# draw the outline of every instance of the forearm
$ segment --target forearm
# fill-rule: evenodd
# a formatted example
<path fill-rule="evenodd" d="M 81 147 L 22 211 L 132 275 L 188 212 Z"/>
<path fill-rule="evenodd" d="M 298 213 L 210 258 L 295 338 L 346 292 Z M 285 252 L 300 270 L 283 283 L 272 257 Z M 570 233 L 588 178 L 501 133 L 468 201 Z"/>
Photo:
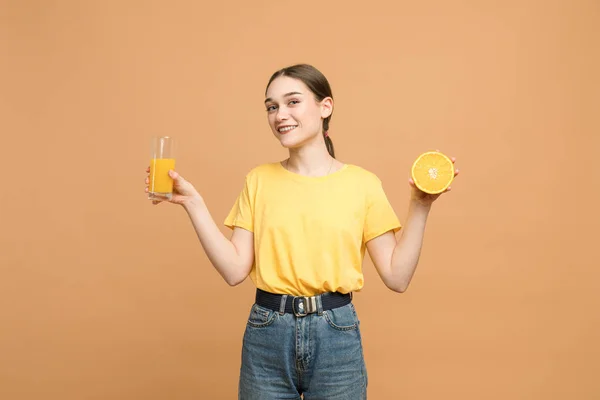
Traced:
<path fill-rule="evenodd" d="M 244 270 L 241 266 L 241 258 L 235 246 L 219 229 L 202 199 L 200 198 L 183 205 L 191 221 L 198 238 L 205 252 L 211 263 L 228 284 L 233 285 L 243 281 L 246 276 L 239 276 Z"/>
<path fill-rule="evenodd" d="M 391 262 L 391 269 L 393 285 L 399 292 L 403 292 L 407 289 L 416 269 L 420 257 L 423 241 L 427 219 L 432 205 L 423 205 L 416 201 L 411 199 L 408 215 L 400 237 L 394 249 Z"/>

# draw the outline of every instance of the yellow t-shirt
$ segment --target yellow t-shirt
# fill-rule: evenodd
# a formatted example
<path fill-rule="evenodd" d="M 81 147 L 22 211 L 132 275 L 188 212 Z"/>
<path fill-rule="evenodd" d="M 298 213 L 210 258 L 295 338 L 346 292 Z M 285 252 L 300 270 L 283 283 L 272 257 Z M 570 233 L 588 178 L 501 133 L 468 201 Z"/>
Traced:
<path fill-rule="evenodd" d="M 310 296 L 320 293 L 338 291 L 344 293 L 361 290 L 364 283 L 362 268 L 366 242 L 390 230 L 397 232 L 401 225 L 384 192 L 381 182 L 376 175 L 357 166 L 346 164 L 341 169 L 323 177 L 309 177 L 290 172 L 277 162 L 261 165 L 253 169 L 247 174 L 244 187 L 225 221 L 225 225 L 232 229 L 236 226 L 254 233 L 255 257 L 250 276 L 257 288 L 273 293 Z"/>

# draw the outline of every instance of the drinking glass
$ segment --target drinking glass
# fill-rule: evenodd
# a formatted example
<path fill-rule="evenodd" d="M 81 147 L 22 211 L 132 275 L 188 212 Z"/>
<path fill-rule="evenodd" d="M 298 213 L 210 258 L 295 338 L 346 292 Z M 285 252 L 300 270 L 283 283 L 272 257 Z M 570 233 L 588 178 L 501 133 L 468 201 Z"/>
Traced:
<path fill-rule="evenodd" d="M 167 136 L 153 137 L 151 143 L 151 156 L 149 180 L 148 195 L 148 199 L 153 200 L 169 200 L 172 198 L 173 186 L 173 179 L 169 176 L 168 172 L 175 168 L 175 143 L 172 137 Z"/>

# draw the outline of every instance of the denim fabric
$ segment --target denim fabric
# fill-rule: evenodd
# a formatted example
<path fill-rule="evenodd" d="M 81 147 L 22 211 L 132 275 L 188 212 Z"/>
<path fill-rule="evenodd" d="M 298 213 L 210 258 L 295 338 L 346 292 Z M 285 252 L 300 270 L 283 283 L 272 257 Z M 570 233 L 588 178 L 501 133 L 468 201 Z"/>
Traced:
<path fill-rule="evenodd" d="M 367 376 L 363 353 L 358 318 L 354 307 L 351 303 L 345 306 L 312 314 L 302 317 L 297 317 L 292 314 L 283 314 L 254 304 L 251 309 L 243 339 L 242 360 L 239 383 L 239 400 L 301 399 L 300 394 L 306 400 L 366 400 Z"/>

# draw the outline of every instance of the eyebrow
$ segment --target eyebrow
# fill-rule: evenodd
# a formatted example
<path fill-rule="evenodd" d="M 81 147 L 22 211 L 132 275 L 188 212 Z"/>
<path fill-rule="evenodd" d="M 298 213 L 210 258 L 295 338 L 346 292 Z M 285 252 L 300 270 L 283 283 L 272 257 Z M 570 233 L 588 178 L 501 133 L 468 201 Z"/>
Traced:
<path fill-rule="evenodd" d="M 294 95 L 303 95 L 303 93 L 299 92 L 288 92 L 282 97 L 286 97 Z M 265 101 L 265 103 L 272 101 L 274 100 L 271 98 L 267 98 Z"/>

